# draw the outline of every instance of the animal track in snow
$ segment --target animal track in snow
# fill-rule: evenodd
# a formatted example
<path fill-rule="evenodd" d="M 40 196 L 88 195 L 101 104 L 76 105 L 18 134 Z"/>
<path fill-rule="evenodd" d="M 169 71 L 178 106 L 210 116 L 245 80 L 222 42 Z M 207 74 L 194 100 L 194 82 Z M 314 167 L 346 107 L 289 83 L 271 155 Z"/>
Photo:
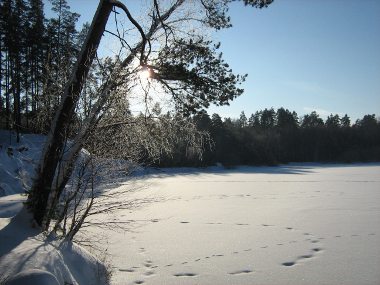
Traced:
<path fill-rule="evenodd" d="M 230 275 L 234 275 L 245 274 L 252 273 L 252 270 L 246 269 L 244 270 L 240 270 L 232 272 L 229 272 Z"/>
<path fill-rule="evenodd" d="M 145 267 L 150 268 L 152 267 L 152 262 L 148 260 L 144 263 L 144 265 Z"/>
<path fill-rule="evenodd" d="M 310 254 L 307 254 L 299 256 L 295 261 L 291 261 L 285 262 L 282 263 L 283 266 L 289 267 L 293 266 L 297 264 L 297 261 L 300 261 L 313 258 L 315 255 L 313 253 L 317 253 L 322 251 L 322 249 L 320 248 L 313 248 L 311 249 L 312 253 Z"/>
<path fill-rule="evenodd" d="M 323 250 L 320 248 L 313 248 L 312 250 L 315 252 L 319 252 Z"/>
<path fill-rule="evenodd" d="M 133 269 L 127 269 L 119 268 L 118 270 L 122 272 L 126 272 L 131 273 L 136 271 Z"/>
<path fill-rule="evenodd" d="M 155 272 L 153 271 L 147 271 L 143 274 L 146 276 L 151 276 L 155 274 Z"/>
<path fill-rule="evenodd" d="M 198 275 L 195 273 L 185 272 L 183 273 L 179 273 L 173 274 L 173 276 L 178 277 L 194 277 Z"/>
<path fill-rule="evenodd" d="M 283 266 L 287 266 L 288 267 L 293 266 L 297 263 L 295 262 L 286 262 L 282 263 Z"/>
<path fill-rule="evenodd" d="M 303 255 L 298 258 L 299 259 L 308 259 L 313 257 L 313 255 L 311 254 L 307 255 Z"/>
<path fill-rule="evenodd" d="M 276 226 L 275 224 L 263 223 L 256 226 L 268 227 L 268 230 L 277 229 L 281 231 L 285 231 L 300 235 L 301 237 L 304 236 L 304 239 L 296 240 L 279 240 L 276 244 L 258 246 L 259 248 L 264 249 L 275 246 L 286 246 L 289 244 L 300 242 L 303 240 L 315 246 L 325 238 L 317 237 L 313 234 L 309 232 L 305 232 L 301 230 L 291 226 L 283 226 L 285 225 Z M 310 249 L 311 252 L 299 256 L 292 260 L 279 263 L 283 266 L 287 267 L 291 267 L 311 259 L 319 252 L 323 249 L 319 247 L 315 247 Z M 213 254 L 208 256 L 196 258 L 189 260 L 176 264 L 167 264 L 163 267 L 170 267 L 176 265 L 185 265 L 194 264 L 201 261 L 206 263 L 212 259 L 218 257 L 224 257 L 225 254 L 218 253 L 220 254 Z M 249 252 L 255 250 L 255 248 L 236 248 L 236 250 L 232 251 L 227 254 L 228 256 L 233 255 L 237 256 L 239 254 L 249 254 Z M 178 277 L 190 277 L 197 276 L 198 274 L 186 271 L 173 274 L 173 276 Z M 252 273 L 252 270 L 245 269 L 236 271 L 226 272 L 230 275 L 234 275 Z M 151 261 L 145 261 L 146 270 L 152 270 L 154 268 Z M 250 226 L 249 223 L 238 222 L 236 223 L 227 223 L 231 225 L 242 226 Z M 202 224 L 209 225 L 221 225 L 225 223 L 220 222 L 205 222 Z M 189 221 L 183 220 L 179 220 L 178 223 L 185 224 L 191 223 Z M 145 252 L 145 248 L 140 248 L 141 252 Z M 154 271 L 151 273 L 154 274 Z"/>

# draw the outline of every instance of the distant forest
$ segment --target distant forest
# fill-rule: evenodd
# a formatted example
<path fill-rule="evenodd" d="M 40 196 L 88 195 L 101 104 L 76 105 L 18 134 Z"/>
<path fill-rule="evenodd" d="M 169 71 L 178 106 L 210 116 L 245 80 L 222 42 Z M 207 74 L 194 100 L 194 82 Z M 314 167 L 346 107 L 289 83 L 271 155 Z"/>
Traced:
<path fill-rule="evenodd" d="M 243 111 L 238 119 L 225 118 L 224 121 L 217 113 L 210 116 L 204 111 L 192 118 L 198 129 L 208 132 L 210 136 L 210 144 L 205 149 L 202 160 L 191 158 L 185 146 L 178 146 L 176 154 L 171 157 L 165 157 L 156 163 L 159 166 L 208 166 L 220 163 L 225 166 L 242 165 L 273 165 L 291 162 L 369 162 L 380 161 L 380 122 L 374 114 L 365 116 L 352 124 L 350 118 L 346 115 L 342 117 L 332 114 L 324 121 L 315 111 L 300 117 L 295 113 L 281 107 L 276 111 L 272 108 L 262 110 L 252 114 L 248 119 Z"/>
<path fill-rule="evenodd" d="M 127 104 L 114 106 L 103 116 L 86 145 L 88 149 L 98 155 L 124 158 L 159 167 L 192 166 L 208 166 L 220 163 L 226 166 L 241 165 L 271 165 L 290 162 L 357 162 L 380 161 L 380 123 L 374 114 L 365 116 L 355 122 L 351 122 L 348 116 L 330 115 L 324 122 L 316 112 L 299 117 L 296 113 L 283 108 L 276 110 L 272 108 L 256 112 L 248 117 L 242 112 L 239 119 L 221 118 L 218 114 L 208 115 L 206 110 L 186 118 L 183 114 L 162 114 L 158 104 L 149 114 L 132 115 Z M 65 0 L 51 0 L 54 15 L 51 19 L 44 16 L 43 0 L 0 0 L 0 128 L 11 130 L 17 133 L 24 132 L 46 134 L 61 100 L 63 87 L 67 81 L 89 26 L 87 24 L 79 31 L 76 26 L 79 14 L 71 12 Z M 72 127 L 66 135 L 69 139 L 75 135 L 96 101 L 97 93 L 96 85 L 104 79 L 103 71 L 112 64 L 112 59 L 99 59 L 90 72 L 84 88 Z"/>

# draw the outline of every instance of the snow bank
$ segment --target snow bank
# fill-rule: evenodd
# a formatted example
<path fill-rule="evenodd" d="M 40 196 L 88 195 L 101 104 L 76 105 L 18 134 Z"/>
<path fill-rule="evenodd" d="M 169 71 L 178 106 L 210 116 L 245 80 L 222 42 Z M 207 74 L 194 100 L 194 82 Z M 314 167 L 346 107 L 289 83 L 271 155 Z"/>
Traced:
<path fill-rule="evenodd" d="M 37 269 L 29 269 L 31 270 L 26 270 L 19 273 L 7 280 L 6 284 L 9 285 L 37 285 L 35 284 L 42 285 L 59 285 L 58 281 L 53 274 L 50 273 L 50 272 Z"/>
<path fill-rule="evenodd" d="M 18 193 L 22 193 L 31 186 L 32 180 L 35 174 L 35 169 L 38 164 L 46 137 L 41 135 L 29 134 L 20 134 L 20 143 L 16 143 L 16 137 L 14 133 L 9 131 L 0 130 L 0 178 L 1 176 L 0 185 L 0 197 L 3 196 L 10 195 Z"/>
<path fill-rule="evenodd" d="M 22 200 L 26 198 L 19 195 L 13 195 L 0 198 L 0 266 L 0 279 L 6 279 L 8 285 L 29 284 L 58 284 L 62 285 L 67 284 L 107 284 L 106 268 L 100 261 L 84 249 L 70 242 L 61 243 L 52 237 L 48 237 L 40 233 L 38 229 L 33 227 L 32 219 L 30 215 L 21 205 Z"/>
<path fill-rule="evenodd" d="M 84 249 L 70 242 L 63 243 L 41 233 L 33 224 L 31 216 L 22 206 L 27 197 L 21 194 L 30 188 L 42 151 L 46 137 L 41 135 L 25 134 L 20 135 L 20 143 L 16 143 L 16 138 L 14 133 L 8 131 L 0 130 L 0 262 L 0 285 L 5 279 L 8 285 L 21 284 L 25 285 L 30 284 L 62 284 L 107 284 L 106 268 L 98 259 Z M 85 156 L 86 152 L 82 151 L 81 155 Z"/>

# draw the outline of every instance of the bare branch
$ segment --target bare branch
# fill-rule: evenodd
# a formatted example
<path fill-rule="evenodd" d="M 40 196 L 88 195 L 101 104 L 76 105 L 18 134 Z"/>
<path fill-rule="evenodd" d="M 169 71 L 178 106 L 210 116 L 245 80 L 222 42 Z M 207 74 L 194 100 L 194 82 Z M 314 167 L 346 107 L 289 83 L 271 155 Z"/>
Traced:
<path fill-rule="evenodd" d="M 148 40 L 142 28 L 139 24 L 132 16 L 130 12 L 126 6 L 122 3 L 120 1 L 114 0 L 110 0 L 110 3 L 119 8 L 123 10 L 126 14 L 131 23 L 137 28 L 140 34 L 142 39 L 141 46 L 140 63 L 141 65 L 145 65 L 147 59 L 145 55 L 145 50 L 146 44 L 148 41 Z"/>

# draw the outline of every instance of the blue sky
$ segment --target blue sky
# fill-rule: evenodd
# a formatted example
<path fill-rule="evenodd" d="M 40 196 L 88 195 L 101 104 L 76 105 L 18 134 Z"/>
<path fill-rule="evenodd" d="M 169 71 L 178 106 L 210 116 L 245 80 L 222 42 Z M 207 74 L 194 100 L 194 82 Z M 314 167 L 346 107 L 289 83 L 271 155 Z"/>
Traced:
<path fill-rule="evenodd" d="M 353 121 L 367 114 L 380 114 L 380 0 L 276 0 L 268 8 L 260 10 L 246 7 L 240 3 L 232 4 L 230 10 L 233 28 L 215 33 L 214 38 L 222 43 L 221 49 L 225 59 L 235 72 L 249 75 L 243 86 L 246 92 L 227 107 L 211 107 L 209 113 L 218 113 L 223 116 L 238 117 L 242 110 L 248 115 L 260 109 L 285 107 L 302 115 L 315 110 L 324 118 L 331 113 L 343 115 L 347 113 Z M 97 5 L 96 0 L 68 0 L 72 10 L 82 15 L 80 22 L 91 21 Z M 127 1 L 130 3 L 137 4 L 133 1 Z"/>
<path fill-rule="evenodd" d="M 244 109 L 248 115 L 252 110 L 272 107 L 277 108 L 282 106 L 295 111 L 300 115 L 316 110 L 324 117 L 330 113 L 348 114 L 354 119 L 369 113 L 380 114 L 380 1 L 374 0 L 351 1 L 331 0 L 275 0 L 269 8 L 261 10 L 248 9 L 235 4 L 231 8 L 231 17 L 234 25 L 232 29 L 223 32 L 217 37 L 221 40 L 225 57 L 235 70 L 242 73 L 247 72 L 249 77 L 245 85 L 245 94 L 232 103 L 229 109 L 223 108 L 221 113 L 235 115 Z"/>

